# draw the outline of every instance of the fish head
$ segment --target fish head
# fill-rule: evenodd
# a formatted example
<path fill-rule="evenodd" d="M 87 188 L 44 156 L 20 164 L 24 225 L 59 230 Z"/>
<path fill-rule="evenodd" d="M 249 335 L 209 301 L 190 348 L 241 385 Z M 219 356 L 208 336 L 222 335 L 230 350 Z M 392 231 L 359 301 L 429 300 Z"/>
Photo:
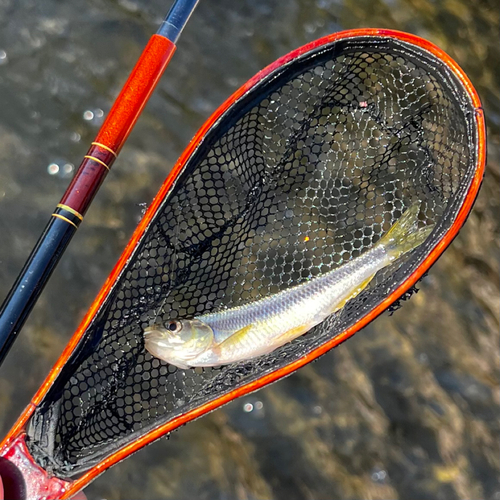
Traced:
<path fill-rule="evenodd" d="M 197 319 L 171 319 L 161 324 L 157 324 L 147 327 L 144 331 L 145 347 L 152 355 L 161 359 L 180 368 L 187 368 L 190 366 L 189 361 L 195 358 L 206 351 L 213 344 L 214 336 L 212 328 L 203 322 Z"/>

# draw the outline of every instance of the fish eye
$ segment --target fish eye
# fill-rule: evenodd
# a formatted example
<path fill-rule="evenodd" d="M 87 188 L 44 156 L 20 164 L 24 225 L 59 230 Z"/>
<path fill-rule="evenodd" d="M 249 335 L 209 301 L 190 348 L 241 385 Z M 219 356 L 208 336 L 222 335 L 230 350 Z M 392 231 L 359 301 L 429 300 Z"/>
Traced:
<path fill-rule="evenodd" d="M 173 320 L 168 322 L 167 321 L 166 327 L 170 332 L 174 333 L 179 332 L 182 328 L 182 324 L 179 322 L 181 321 Z"/>

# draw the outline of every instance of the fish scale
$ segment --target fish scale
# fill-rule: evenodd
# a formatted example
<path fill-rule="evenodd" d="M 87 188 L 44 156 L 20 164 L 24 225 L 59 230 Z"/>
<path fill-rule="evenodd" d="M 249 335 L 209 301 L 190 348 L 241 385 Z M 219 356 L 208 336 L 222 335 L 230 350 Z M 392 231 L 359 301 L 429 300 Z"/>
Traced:
<path fill-rule="evenodd" d="M 326 309 L 330 311 L 329 305 L 334 301 L 339 301 L 351 295 L 353 290 L 362 282 L 389 263 L 387 254 L 383 246 L 376 246 L 356 259 L 324 275 L 255 302 L 220 312 L 208 314 L 196 317 L 212 328 L 217 342 L 222 342 L 235 332 L 251 323 L 259 323 L 270 322 L 279 324 L 286 320 L 287 326 L 291 321 L 287 321 L 291 312 L 293 317 L 302 317 L 306 320 L 311 319 L 311 311 L 318 309 L 317 304 L 309 304 L 309 302 L 319 302 L 324 303 L 320 310 Z M 304 318 L 304 311 L 304 307 L 308 315 Z M 296 321 L 292 320 L 294 326 Z"/>
<path fill-rule="evenodd" d="M 215 340 L 219 348 L 204 353 L 191 361 L 198 363 L 211 363 L 221 358 L 230 363 L 238 358 L 248 358 L 270 352 L 283 343 L 273 342 L 287 333 L 301 327 L 307 331 L 324 320 L 328 316 L 341 304 L 358 293 L 360 284 L 370 279 L 377 271 L 390 264 L 391 260 L 383 245 L 377 245 L 356 259 L 324 275 L 255 302 L 232 309 L 200 316 L 196 318 L 212 328 Z M 246 328 L 245 334 L 231 343 L 232 337 Z M 294 336 L 292 333 L 286 340 L 292 340 Z"/>

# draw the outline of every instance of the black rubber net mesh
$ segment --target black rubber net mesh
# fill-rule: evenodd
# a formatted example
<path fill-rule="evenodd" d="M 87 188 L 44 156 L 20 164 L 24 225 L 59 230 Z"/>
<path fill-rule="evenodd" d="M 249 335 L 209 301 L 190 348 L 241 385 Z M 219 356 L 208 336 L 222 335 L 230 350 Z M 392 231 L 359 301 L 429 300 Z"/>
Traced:
<path fill-rule="evenodd" d="M 357 322 L 403 282 L 449 229 L 470 185 L 476 162 L 476 138 L 474 112 L 470 99 L 446 66 L 429 53 L 402 42 L 366 37 L 324 45 L 278 69 L 238 100 L 206 136 L 172 187 L 79 346 L 29 422 L 27 444 L 37 463 L 61 478 L 75 477 L 113 452 L 169 420 L 296 360 Z M 372 247 L 411 204 L 421 202 L 420 224 L 436 224 L 428 242 L 377 275 L 368 288 L 338 312 L 305 335 L 263 357 L 218 368 L 179 369 L 151 356 L 144 348 L 143 329 L 154 322 L 178 317 L 190 317 L 256 300 L 328 272 Z"/>

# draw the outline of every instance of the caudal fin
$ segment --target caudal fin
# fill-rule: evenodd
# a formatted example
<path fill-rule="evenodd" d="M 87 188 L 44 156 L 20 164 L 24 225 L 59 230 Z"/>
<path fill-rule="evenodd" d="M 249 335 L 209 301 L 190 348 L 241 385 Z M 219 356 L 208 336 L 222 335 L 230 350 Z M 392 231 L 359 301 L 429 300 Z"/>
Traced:
<path fill-rule="evenodd" d="M 416 203 L 411 206 L 381 239 L 377 244 L 385 247 L 388 256 L 391 261 L 395 260 L 404 254 L 412 250 L 422 244 L 433 230 L 434 225 L 428 225 L 418 229 L 418 216 L 420 209 L 420 203 Z"/>

